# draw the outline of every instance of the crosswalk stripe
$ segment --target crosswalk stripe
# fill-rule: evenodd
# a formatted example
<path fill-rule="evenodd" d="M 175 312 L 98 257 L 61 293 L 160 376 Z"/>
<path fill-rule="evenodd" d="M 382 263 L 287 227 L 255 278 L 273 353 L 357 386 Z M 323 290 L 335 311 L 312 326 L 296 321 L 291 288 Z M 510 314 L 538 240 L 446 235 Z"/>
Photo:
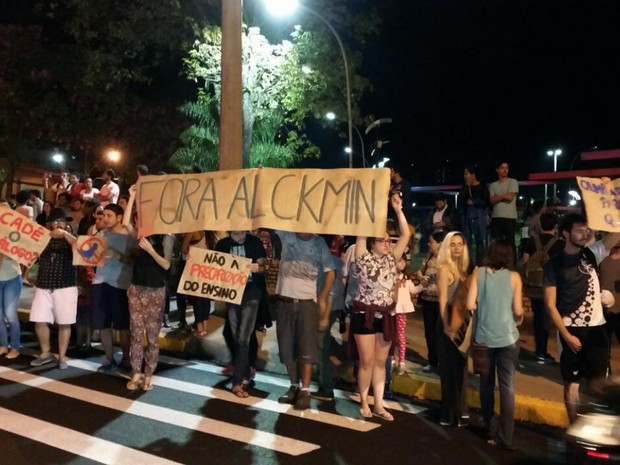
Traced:
<path fill-rule="evenodd" d="M 146 463 L 153 465 L 176 465 L 176 462 L 121 445 L 107 440 L 101 439 L 73 430 L 15 412 L 4 408 L 0 408 L 0 416 L 3 420 L 0 424 L 0 429 L 58 449 L 108 465 L 132 465 Z"/>
<path fill-rule="evenodd" d="M 327 412 L 311 409 L 300 411 L 294 410 L 291 405 L 281 404 L 276 401 L 251 396 L 247 398 L 240 398 L 228 391 L 160 376 L 153 376 L 154 385 L 210 398 L 222 400 L 246 406 L 315 421 L 360 432 L 367 432 L 379 427 L 377 423 L 364 421 Z M 72 360 L 68 362 L 70 366 L 90 371 L 96 371 L 98 364 L 84 360 Z"/>
<path fill-rule="evenodd" d="M 204 372 L 220 375 L 223 367 L 205 363 L 200 363 L 164 355 L 160 355 L 159 362 L 167 364 Z M 402 403 L 385 399 L 384 403 L 388 409 L 417 415 L 427 410 L 427 408 L 407 403 Z M 286 389 L 290 386 L 290 382 L 285 379 L 257 373 L 255 379 L 258 382 L 282 387 Z M 351 400 L 359 402 L 359 394 L 353 395 L 349 392 L 335 389 L 333 395 L 337 398 L 345 400 Z M 373 396 L 369 396 L 369 402 L 374 405 L 374 400 Z"/>
<path fill-rule="evenodd" d="M 100 392 L 61 382 L 0 366 L 0 377 L 9 381 L 22 384 L 56 394 L 126 413 L 228 439 L 249 444 L 294 456 L 301 455 L 320 448 L 318 445 L 221 421 L 179 411 L 164 407 L 157 406 Z"/>

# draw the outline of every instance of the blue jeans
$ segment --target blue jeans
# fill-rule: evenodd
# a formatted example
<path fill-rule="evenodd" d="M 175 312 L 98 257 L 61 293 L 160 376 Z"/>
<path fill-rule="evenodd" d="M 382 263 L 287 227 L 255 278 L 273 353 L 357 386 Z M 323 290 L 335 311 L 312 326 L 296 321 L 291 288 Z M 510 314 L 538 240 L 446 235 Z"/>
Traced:
<path fill-rule="evenodd" d="M 514 429 L 514 413 L 515 407 L 514 384 L 514 374 L 520 349 L 516 343 L 509 346 L 498 348 L 487 348 L 490 363 L 488 376 L 480 378 L 480 397 L 482 414 L 486 425 L 490 426 L 494 417 L 495 383 L 496 371 L 499 384 L 500 406 L 500 414 L 497 423 L 496 439 L 506 445 L 511 446 Z"/>
<path fill-rule="evenodd" d="M 249 344 L 252 333 L 255 331 L 255 326 L 258 309 L 259 299 L 249 299 L 242 302 L 241 305 L 227 304 L 227 315 L 235 347 L 234 365 L 233 386 L 240 384 L 245 380 L 249 379 L 250 375 L 249 354 Z"/>
<path fill-rule="evenodd" d="M 467 212 L 464 227 L 464 235 L 471 251 L 471 247 L 472 239 L 475 244 L 476 249 L 475 258 L 476 256 L 475 264 L 482 265 L 482 261 L 486 250 L 488 233 L 487 232 L 487 224 L 488 214 L 486 208 L 480 208 L 470 207 Z"/>
<path fill-rule="evenodd" d="M 22 288 L 22 277 L 18 276 L 14 278 L 6 281 L 0 281 L 0 347 L 9 347 L 8 340 L 7 326 L 4 322 L 8 323 L 10 334 L 11 348 L 17 350 L 20 348 L 20 325 L 18 317 L 18 308 L 20 296 Z"/>

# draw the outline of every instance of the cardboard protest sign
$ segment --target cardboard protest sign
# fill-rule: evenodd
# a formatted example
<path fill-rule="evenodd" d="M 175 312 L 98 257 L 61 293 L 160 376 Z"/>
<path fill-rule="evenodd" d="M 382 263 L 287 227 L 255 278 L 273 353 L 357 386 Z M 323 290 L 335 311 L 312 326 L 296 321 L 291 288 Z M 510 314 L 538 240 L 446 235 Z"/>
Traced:
<path fill-rule="evenodd" d="M 581 191 L 584 204 L 586 209 L 589 227 L 595 230 L 611 232 L 620 232 L 620 179 L 607 183 L 604 182 L 600 179 L 595 178 L 577 177 L 577 182 Z"/>
<path fill-rule="evenodd" d="M 385 232 L 390 178 L 388 169 L 338 169 L 330 170 L 308 169 L 264 169 L 236 170 L 184 175 L 140 176 L 137 186 L 138 227 L 141 235 L 189 232 L 199 230 L 251 230 L 264 227 L 297 232 L 331 233 L 349 235 L 383 236 Z"/>
<path fill-rule="evenodd" d="M 49 230 L 21 214 L 14 211 L 8 207 L 2 206 L 0 209 L 0 253 L 10 258 L 27 267 L 31 267 L 36 262 L 51 238 Z"/>
<path fill-rule="evenodd" d="M 253 261 L 247 258 L 195 247 L 190 247 L 188 258 L 176 292 L 240 305 L 249 274 L 249 266 Z"/>
<path fill-rule="evenodd" d="M 95 236 L 78 236 L 76 242 L 75 247 L 73 247 L 73 265 L 78 266 L 92 266 L 90 267 L 103 266 L 105 263 L 107 242 L 105 237 L 100 235 Z"/>

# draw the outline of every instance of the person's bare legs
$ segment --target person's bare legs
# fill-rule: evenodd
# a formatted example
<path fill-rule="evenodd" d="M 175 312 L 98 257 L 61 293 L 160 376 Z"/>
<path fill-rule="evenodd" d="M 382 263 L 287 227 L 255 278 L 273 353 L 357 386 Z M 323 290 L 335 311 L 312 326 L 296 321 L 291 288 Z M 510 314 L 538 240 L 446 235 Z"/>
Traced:
<path fill-rule="evenodd" d="M 391 341 L 385 341 L 382 333 L 376 333 L 374 337 L 374 360 L 372 368 L 372 381 L 374 400 L 374 407 L 373 411 L 376 413 L 380 413 L 385 411 L 385 407 L 383 401 L 383 396 L 385 387 L 386 373 L 386 362 L 391 344 Z"/>
<path fill-rule="evenodd" d="M 71 325 L 58 325 L 58 337 L 59 349 L 58 353 L 59 357 L 58 358 L 60 362 L 66 359 L 66 352 L 68 348 L 69 343 L 71 334 Z"/>
<path fill-rule="evenodd" d="M 287 371 L 291 385 L 298 386 L 300 381 L 299 379 L 299 375 L 298 364 L 295 362 L 287 364 L 286 365 Z"/>
<path fill-rule="evenodd" d="M 122 361 L 129 361 L 130 339 L 130 332 L 129 328 L 124 330 L 118 330 L 120 346 L 122 351 Z"/>
<path fill-rule="evenodd" d="M 361 406 L 360 411 L 363 416 L 368 416 L 364 414 L 370 412 L 368 401 L 368 396 L 373 374 L 373 370 L 375 355 L 375 334 L 365 335 L 356 334 L 354 335 L 359 356 L 359 367 L 357 376 L 358 380 L 358 387 L 360 395 L 360 402 Z"/>
<path fill-rule="evenodd" d="M 304 364 L 300 363 L 298 367 L 298 371 L 301 375 L 301 384 L 302 382 L 301 388 L 308 389 L 310 388 L 310 385 L 312 376 L 312 372 L 313 364 Z"/>
<path fill-rule="evenodd" d="M 105 356 L 107 360 L 112 361 L 114 352 L 113 349 L 113 333 L 111 328 L 106 328 L 104 329 L 100 329 L 100 339 L 104 352 Z"/>
<path fill-rule="evenodd" d="M 570 423 L 573 423 L 577 418 L 577 409 L 580 401 L 579 388 L 579 383 L 573 383 L 567 382 L 564 386 L 564 398 L 567 411 Z"/>
<path fill-rule="evenodd" d="M 48 323 L 42 322 L 35 322 L 35 331 L 39 344 L 41 352 L 39 357 L 43 358 L 49 356 L 51 348 L 50 345 L 50 331 Z"/>

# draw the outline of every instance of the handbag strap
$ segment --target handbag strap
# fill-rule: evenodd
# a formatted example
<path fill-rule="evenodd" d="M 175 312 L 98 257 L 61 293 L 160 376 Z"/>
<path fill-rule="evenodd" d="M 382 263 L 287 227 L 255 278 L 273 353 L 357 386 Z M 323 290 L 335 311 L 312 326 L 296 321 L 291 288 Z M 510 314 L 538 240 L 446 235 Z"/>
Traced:
<path fill-rule="evenodd" d="M 479 317 L 478 319 L 479 311 L 479 303 L 478 305 L 478 310 L 476 311 L 476 315 L 474 315 L 474 326 L 472 335 L 472 339 L 475 343 L 476 340 L 475 338 L 477 331 L 478 327 L 478 323 Z M 479 295 L 486 295 L 487 285 L 487 273 L 488 275 L 487 267 L 483 267 L 479 269 L 484 269 L 485 276 L 484 277 L 484 289 L 483 293 L 479 293 Z"/>

